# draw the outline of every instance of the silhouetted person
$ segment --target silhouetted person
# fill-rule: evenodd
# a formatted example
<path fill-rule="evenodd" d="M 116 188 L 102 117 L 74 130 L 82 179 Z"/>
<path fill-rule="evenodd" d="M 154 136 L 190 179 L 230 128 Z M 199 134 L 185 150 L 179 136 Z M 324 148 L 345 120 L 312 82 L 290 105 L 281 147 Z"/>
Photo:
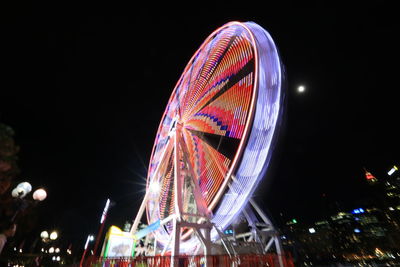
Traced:
<path fill-rule="evenodd" d="M 6 258 L 2 255 L 3 250 L 7 242 L 7 239 L 14 236 L 16 231 L 16 224 L 11 222 L 4 224 L 0 229 L 0 267 L 4 267 L 8 266 Z"/>
<path fill-rule="evenodd" d="M 14 236 L 16 231 L 16 224 L 14 223 L 8 223 L 4 225 L 0 231 L 0 256 L 6 243 L 8 238 Z"/>

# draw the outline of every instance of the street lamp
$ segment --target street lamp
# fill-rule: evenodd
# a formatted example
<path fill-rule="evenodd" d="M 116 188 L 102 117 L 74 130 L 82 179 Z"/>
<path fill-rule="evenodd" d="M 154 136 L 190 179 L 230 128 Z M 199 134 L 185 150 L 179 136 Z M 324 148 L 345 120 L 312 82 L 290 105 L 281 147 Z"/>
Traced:
<path fill-rule="evenodd" d="M 394 172 L 398 170 L 397 166 L 394 165 L 388 172 L 388 175 L 391 176 Z"/>
<path fill-rule="evenodd" d="M 42 200 L 46 199 L 47 195 L 46 191 L 42 188 L 40 188 L 36 190 L 33 194 L 33 199 L 39 201 L 44 201 Z"/>
<path fill-rule="evenodd" d="M 52 231 L 52 233 L 50 235 L 50 239 L 52 240 L 56 240 L 58 237 L 58 233 L 56 231 Z"/>
<path fill-rule="evenodd" d="M 18 184 L 16 188 L 13 189 L 11 194 L 12 194 L 13 197 L 22 199 L 23 198 L 30 192 L 31 192 L 32 188 L 31 184 L 27 182 L 23 182 L 19 184 Z"/>
<path fill-rule="evenodd" d="M 41 237 L 43 241 L 49 238 L 49 233 L 46 231 L 42 231 L 40 235 L 40 237 Z"/>
<path fill-rule="evenodd" d="M 12 191 L 11 194 L 16 200 L 17 198 L 18 207 L 13 216 L 11 220 L 12 221 L 14 221 L 19 212 L 23 211 L 25 209 L 29 206 L 30 202 L 27 200 L 23 198 L 32 191 L 32 185 L 28 182 L 21 182 L 23 183 L 19 183 Z M 36 189 L 32 196 L 34 201 L 37 202 L 43 201 L 47 196 L 47 195 L 46 191 L 42 188 Z"/>
<path fill-rule="evenodd" d="M 90 242 L 94 240 L 94 236 L 92 235 L 88 235 L 84 248 L 84 251 L 81 258 L 80 262 L 79 267 L 82 267 L 83 266 L 83 262 L 86 254 L 87 252 L 87 250 L 89 243 Z"/>
<path fill-rule="evenodd" d="M 13 189 L 11 193 L 14 198 L 17 198 L 22 199 L 28 194 L 32 191 L 32 187 L 30 183 L 28 182 L 23 182 L 19 184 L 18 183 L 17 187 Z M 46 191 L 42 188 L 38 188 L 40 189 L 35 190 L 32 197 L 34 198 L 32 199 L 39 201 L 44 201 L 42 200 L 46 199 L 47 195 Z"/>

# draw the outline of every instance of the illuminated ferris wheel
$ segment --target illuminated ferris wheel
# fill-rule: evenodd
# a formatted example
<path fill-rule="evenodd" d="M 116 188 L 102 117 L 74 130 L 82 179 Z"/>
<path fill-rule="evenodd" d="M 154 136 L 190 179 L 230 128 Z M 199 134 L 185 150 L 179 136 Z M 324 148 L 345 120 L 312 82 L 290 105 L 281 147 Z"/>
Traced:
<path fill-rule="evenodd" d="M 170 97 L 157 132 L 148 170 L 147 191 L 132 230 L 135 233 L 139 221 L 146 208 L 148 222 L 158 244 L 166 249 L 170 247 L 178 253 L 192 253 L 207 238 L 199 236 L 198 228 L 213 225 L 209 229 L 208 238 L 213 241 L 219 238 L 219 233 L 232 223 L 248 202 L 257 185 L 264 175 L 270 159 L 279 123 L 283 96 L 281 92 L 282 77 L 281 64 L 276 47 L 268 32 L 255 23 L 230 22 L 217 29 L 206 39 L 187 64 Z M 177 242 L 181 244 L 176 249 Z"/>

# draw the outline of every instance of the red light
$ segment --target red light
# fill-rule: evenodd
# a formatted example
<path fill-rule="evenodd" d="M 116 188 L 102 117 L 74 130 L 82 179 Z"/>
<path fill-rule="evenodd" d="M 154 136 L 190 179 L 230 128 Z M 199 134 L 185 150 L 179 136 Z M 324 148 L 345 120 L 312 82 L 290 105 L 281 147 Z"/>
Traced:
<path fill-rule="evenodd" d="M 366 171 L 365 175 L 367 180 L 376 179 L 370 172 Z"/>

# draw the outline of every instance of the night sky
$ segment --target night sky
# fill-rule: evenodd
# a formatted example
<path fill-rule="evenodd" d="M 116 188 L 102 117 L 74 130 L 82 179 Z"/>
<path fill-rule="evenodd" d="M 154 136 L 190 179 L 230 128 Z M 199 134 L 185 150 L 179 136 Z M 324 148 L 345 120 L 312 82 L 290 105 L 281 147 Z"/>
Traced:
<path fill-rule="evenodd" d="M 90 232 L 98 231 L 100 215 L 108 197 L 115 202 L 106 223 L 122 226 L 126 220 L 133 220 L 144 194 L 144 185 L 147 167 L 156 132 L 167 101 L 187 62 L 208 35 L 215 29 L 232 20 L 254 21 L 269 31 L 278 46 L 285 69 L 287 82 L 285 119 L 270 170 L 254 197 L 278 223 L 294 218 L 311 221 L 320 219 L 327 206 L 336 205 L 344 209 L 350 209 L 366 196 L 363 166 L 371 171 L 378 179 L 388 171 L 392 164 L 399 164 L 398 47 L 395 8 L 381 4 L 353 8 L 320 6 L 268 6 L 261 8 L 233 8 L 185 10 L 158 6 L 157 10 L 132 6 L 90 4 L 84 5 L 44 3 L 38 1 L 29 5 L 14 6 L 1 9 L 1 58 L 0 121 L 12 127 L 16 131 L 15 140 L 20 147 L 19 162 L 21 173 L 15 182 L 30 181 L 34 188 L 42 186 L 48 190 L 48 198 L 36 208 L 41 216 L 37 231 L 56 228 L 71 239 L 83 241 Z M 295 89 L 300 85 L 306 86 L 305 94 L 298 94 Z"/>

